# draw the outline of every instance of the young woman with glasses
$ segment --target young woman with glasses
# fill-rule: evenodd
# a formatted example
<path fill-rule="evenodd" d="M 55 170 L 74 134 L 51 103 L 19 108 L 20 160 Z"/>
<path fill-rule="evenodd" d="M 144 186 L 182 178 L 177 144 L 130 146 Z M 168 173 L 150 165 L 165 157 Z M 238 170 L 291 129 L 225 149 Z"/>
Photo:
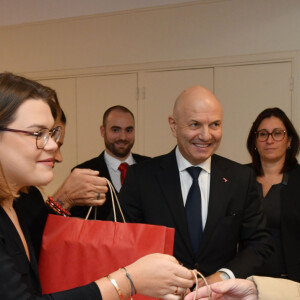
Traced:
<path fill-rule="evenodd" d="M 296 281 L 300 281 L 300 219 L 299 215 L 300 209 L 300 169 L 296 157 L 299 151 L 299 137 L 292 123 L 283 111 L 278 108 L 268 108 L 260 113 L 251 127 L 247 142 L 247 147 L 252 159 L 252 166 L 256 175 L 258 190 L 267 219 L 267 225 L 272 234 L 275 253 L 270 257 L 262 268 L 260 273 L 254 275 L 262 275 L 276 277 L 288 278 Z"/>
<path fill-rule="evenodd" d="M 54 99 L 54 91 L 35 82 L 9 73 L 1 73 L 0 78 L 0 299 L 63 299 L 101 299 L 108 300 L 126 299 L 132 294 L 132 290 L 145 295 L 164 299 L 179 300 L 187 288 L 193 285 L 193 275 L 189 270 L 179 264 L 174 257 L 160 254 L 147 255 L 127 267 L 131 282 L 124 270 L 119 270 L 112 273 L 109 278 L 102 278 L 85 286 L 63 292 L 42 296 L 36 259 L 26 225 L 22 218 L 22 211 L 14 205 L 20 191 L 29 186 L 40 186 L 45 185 L 53 179 L 53 168 L 55 153 L 60 135 L 60 128 L 55 126 L 56 113 L 57 109 Z M 102 263 L 95 260 L 95 264 Z"/>

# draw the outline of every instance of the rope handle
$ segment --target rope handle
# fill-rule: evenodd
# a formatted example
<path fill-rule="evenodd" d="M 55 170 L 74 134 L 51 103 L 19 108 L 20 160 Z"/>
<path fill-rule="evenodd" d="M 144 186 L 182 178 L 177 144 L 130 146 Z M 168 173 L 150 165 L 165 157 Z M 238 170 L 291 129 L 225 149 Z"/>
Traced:
<path fill-rule="evenodd" d="M 210 287 L 207 282 L 206 278 L 201 274 L 201 272 L 194 270 L 191 272 L 193 273 L 195 277 L 196 283 L 194 298 L 193 300 L 196 300 L 196 297 L 198 289 L 198 275 L 202 278 L 205 283 L 207 289 L 208 295 L 208 300 L 211 300 L 212 299 L 212 295 Z"/>
<path fill-rule="evenodd" d="M 109 189 L 109 190 L 111 197 L 113 210 L 114 218 L 114 222 L 117 222 L 116 209 L 115 201 L 117 204 L 122 217 L 123 223 L 126 223 L 124 215 L 121 208 L 120 203 L 115 190 L 112 184 L 109 180 L 105 178 L 107 182 Z M 94 206 L 90 206 L 90 207 L 86 216 L 85 219 L 86 220 L 88 219 L 91 212 Z M 97 206 L 95 206 L 95 211 L 94 220 L 96 220 L 97 210 Z"/>

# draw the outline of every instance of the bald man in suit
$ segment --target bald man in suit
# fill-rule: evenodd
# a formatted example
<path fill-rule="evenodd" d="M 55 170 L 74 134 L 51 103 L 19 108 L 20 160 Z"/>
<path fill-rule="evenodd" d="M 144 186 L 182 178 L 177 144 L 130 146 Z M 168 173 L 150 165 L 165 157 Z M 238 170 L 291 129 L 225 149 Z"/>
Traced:
<path fill-rule="evenodd" d="M 265 220 L 257 193 L 254 174 L 250 168 L 214 154 L 221 142 L 223 115 L 221 104 L 215 96 L 205 88 L 198 85 L 184 90 L 177 99 L 174 106 L 173 115 L 169 117 L 169 123 L 173 134 L 177 141 L 177 146 L 169 153 L 131 167 L 128 172 L 119 196 L 127 221 L 160 225 L 175 228 L 175 237 L 174 254 L 177 259 L 190 269 L 196 268 L 205 275 L 210 283 L 236 277 L 245 278 L 255 273 L 256 269 L 272 251 L 269 234 L 265 228 Z M 194 178 L 191 172 L 196 169 L 200 172 Z"/>

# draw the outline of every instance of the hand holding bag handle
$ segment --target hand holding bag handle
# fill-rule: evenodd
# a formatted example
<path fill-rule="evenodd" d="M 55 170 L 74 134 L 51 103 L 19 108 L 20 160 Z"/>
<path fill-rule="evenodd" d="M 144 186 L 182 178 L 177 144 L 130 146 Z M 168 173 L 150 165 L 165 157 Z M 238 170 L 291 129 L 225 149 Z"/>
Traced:
<path fill-rule="evenodd" d="M 193 300 L 197 300 L 196 299 L 198 288 L 198 274 L 201 277 L 205 284 L 207 289 L 208 296 L 208 300 L 211 300 L 212 298 L 212 293 L 209 285 L 206 279 L 202 274 L 201 272 L 194 270 L 192 270 L 192 272 L 195 278 L 196 284 L 194 296 Z"/>
<path fill-rule="evenodd" d="M 116 192 L 112 184 L 109 180 L 105 178 L 107 182 L 109 189 L 109 190 L 111 197 L 113 210 L 114 216 L 114 222 L 117 222 L 116 212 L 115 201 L 117 204 L 122 217 L 123 223 L 126 223 L 123 212 L 122 211 Z M 85 220 L 88 220 L 90 214 L 93 208 L 93 206 L 91 206 L 88 211 L 87 216 L 86 214 Z M 94 218 L 96 221 L 97 211 L 97 207 L 95 207 L 95 211 Z"/>

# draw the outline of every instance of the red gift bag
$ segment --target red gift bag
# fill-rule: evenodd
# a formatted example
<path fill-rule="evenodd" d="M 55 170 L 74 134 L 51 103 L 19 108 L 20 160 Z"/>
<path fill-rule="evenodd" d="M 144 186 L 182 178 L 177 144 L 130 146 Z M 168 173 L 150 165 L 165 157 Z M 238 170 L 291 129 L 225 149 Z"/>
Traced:
<path fill-rule="evenodd" d="M 56 292 L 84 285 L 103 277 L 120 268 L 132 263 L 143 256 L 152 253 L 163 253 L 172 255 L 173 251 L 174 237 L 175 230 L 162 226 L 128 223 L 123 223 L 108 221 L 86 220 L 75 218 L 71 218 L 54 215 L 49 215 L 47 221 L 44 231 L 39 262 L 39 270 L 43 294 Z M 137 295 L 133 298 L 137 300 L 146 299 L 157 299 L 139 295 Z"/>

